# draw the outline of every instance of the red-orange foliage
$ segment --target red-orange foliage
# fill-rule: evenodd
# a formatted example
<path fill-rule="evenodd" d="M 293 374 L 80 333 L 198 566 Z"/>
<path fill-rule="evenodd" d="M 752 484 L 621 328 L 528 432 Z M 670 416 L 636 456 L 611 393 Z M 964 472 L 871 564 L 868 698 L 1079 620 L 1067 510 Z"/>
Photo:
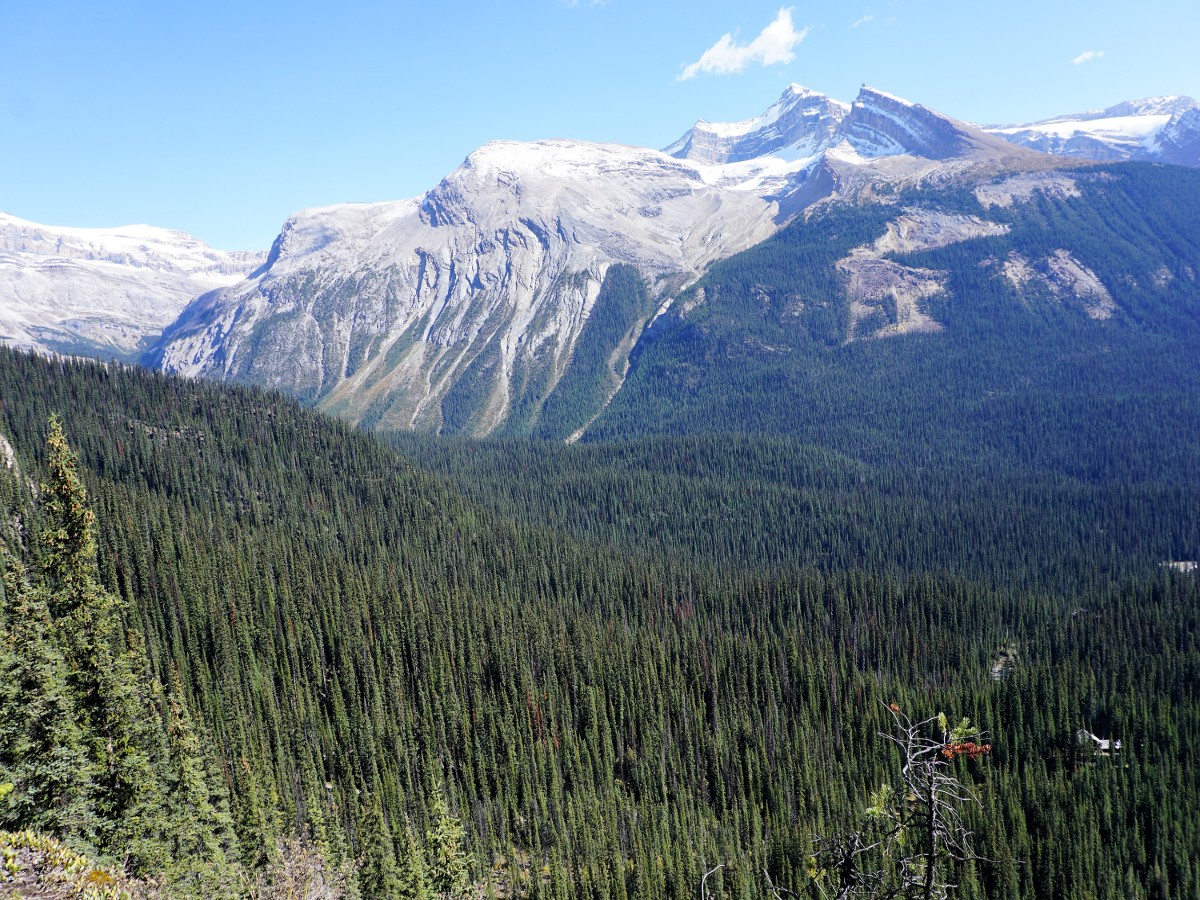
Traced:
<path fill-rule="evenodd" d="M 942 746 L 941 753 L 946 759 L 952 760 L 959 756 L 965 756 L 970 759 L 974 760 L 990 753 L 991 744 L 978 744 L 973 741 L 952 741 Z"/>

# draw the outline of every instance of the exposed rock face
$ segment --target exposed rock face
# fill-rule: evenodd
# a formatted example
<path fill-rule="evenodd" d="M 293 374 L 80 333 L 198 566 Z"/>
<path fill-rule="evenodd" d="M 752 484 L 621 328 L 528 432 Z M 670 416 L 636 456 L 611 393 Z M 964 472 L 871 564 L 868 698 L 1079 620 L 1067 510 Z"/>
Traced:
<path fill-rule="evenodd" d="M 993 207 L 1007 208 L 1015 203 L 1027 201 L 1037 195 L 1062 199 L 1080 197 L 1081 193 L 1077 181 L 1069 175 L 1051 171 L 1049 172 L 1031 172 L 1023 173 L 997 181 L 979 184 L 974 191 L 975 197 L 985 209 Z"/>
<path fill-rule="evenodd" d="M 1200 107 L 1196 107 L 1180 113 L 1172 118 L 1157 136 L 1160 157 L 1163 162 L 1200 168 Z"/>
<path fill-rule="evenodd" d="M 167 372 L 273 385 L 365 427 L 485 433 L 535 429 L 540 411 L 568 368 L 612 264 L 631 264 L 650 283 L 652 300 L 636 327 L 617 344 L 607 370 L 620 374 L 646 320 L 710 263 L 763 240 L 811 205 L 834 195 L 853 198 L 882 182 L 893 185 L 966 165 L 1009 171 L 1039 156 L 914 104 L 865 87 L 852 106 L 792 85 L 762 117 L 730 124 L 700 122 L 666 152 L 569 141 L 488 144 L 425 195 L 405 202 L 331 207 L 299 213 L 287 222 L 263 269 L 241 284 L 200 297 L 168 328 L 147 361 Z M 929 289 L 902 284 L 893 291 L 912 328 L 921 327 L 919 300 Z M 859 282 L 875 284 L 889 264 L 861 268 Z"/>
<path fill-rule="evenodd" d="M 1171 96 L 1129 101 L 1101 110 L 1061 116 L 1029 124 L 983 126 L 987 132 L 1019 145 L 1054 155 L 1101 161 L 1135 160 L 1161 162 L 1190 166 L 1200 166 L 1200 104 L 1190 97 Z"/>
<path fill-rule="evenodd" d="M 133 356 L 144 339 L 155 336 L 195 297 L 215 288 L 236 283 L 263 261 L 264 254 L 216 250 L 181 232 L 143 226 L 111 228 L 62 228 L 40 225 L 0 213 L 0 341 L 43 351 L 59 351 L 123 357 Z"/>
<path fill-rule="evenodd" d="M 911 209 L 888 224 L 886 232 L 868 248 L 856 248 L 851 257 L 881 258 L 888 254 L 907 253 L 944 247 L 975 238 L 997 236 L 1008 233 L 1010 226 L 972 216 L 917 209 Z"/>
<path fill-rule="evenodd" d="M 970 216 L 911 209 L 889 224 L 885 233 L 871 245 L 859 247 L 837 263 L 837 268 L 846 278 L 846 290 L 850 305 L 849 339 L 938 331 L 943 327 L 928 313 L 924 302 L 946 290 L 946 275 L 941 271 L 902 265 L 886 256 L 939 248 L 975 238 L 1001 235 L 1008 232 L 1008 226 Z"/>
<path fill-rule="evenodd" d="M 0 436 L 0 462 L 6 469 L 16 471 L 16 460 L 15 453 L 11 445 L 2 433 Z"/>
<path fill-rule="evenodd" d="M 1004 155 L 1010 152 L 994 138 L 978 130 L 921 106 L 864 86 L 841 128 L 846 140 L 861 155 L 870 157 L 908 155 L 939 161 L 976 155 Z"/>
<path fill-rule="evenodd" d="M 1117 308 L 1111 293 L 1096 274 L 1066 250 L 1059 248 L 1044 259 L 1031 261 L 1015 251 L 1010 252 L 1001 269 L 1004 276 L 1022 296 L 1028 298 L 1040 295 L 1056 301 L 1069 301 L 1078 303 L 1090 318 L 1099 320 L 1110 319 Z"/>
<path fill-rule="evenodd" d="M 196 302 L 166 333 L 155 361 L 166 371 L 267 384 L 299 395 L 354 421 L 391 429 L 422 428 L 489 433 L 539 403 L 560 378 L 611 264 L 630 263 L 652 279 L 693 279 L 708 262 L 756 243 L 773 233 L 776 205 L 750 192 L 728 191 L 706 184 L 695 167 L 650 150 L 550 140 L 533 144 L 494 143 L 474 152 L 463 165 L 423 197 L 398 203 L 334 207 L 297 214 L 286 225 L 263 272 L 247 282 Z"/>
<path fill-rule="evenodd" d="M 923 301 L 942 293 L 946 287 L 943 273 L 930 269 L 904 266 L 891 260 L 866 258 L 854 258 L 840 261 L 837 268 L 847 276 L 847 292 L 850 302 L 850 340 L 866 337 L 879 337 L 906 333 L 939 331 L 942 327 L 923 308 Z"/>

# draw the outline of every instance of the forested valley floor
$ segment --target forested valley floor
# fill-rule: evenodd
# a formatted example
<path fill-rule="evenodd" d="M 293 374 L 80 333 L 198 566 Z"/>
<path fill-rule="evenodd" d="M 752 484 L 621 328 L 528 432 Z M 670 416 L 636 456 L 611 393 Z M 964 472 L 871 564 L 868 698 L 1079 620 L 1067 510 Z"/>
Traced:
<path fill-rule="evenodd" d="M 1163 563 L 1197 558 L 1197 483 L 1185 475 L 1081 478 L 1050 469 L 992 479 L 905 468 L 784 437 L 658 436 L 578 447 L 404 438 L 391 447 L 270 393 L 168 379 L 126 367 L 42 359 L 0 350 L 0 432 L 14 452 L 0 471 L 0 826 L 10 830 L 4 864 L 16 870 L 52 837 L 91 860 L 91 888 L 182 896 L 287 896 L 299 879 L 325 896 L 692 899 L 705 872 L 711 897 L 769 898 L 771 881 L 802 896 L 820 896 L 812 838 L 852 827 L 898 769 L 888 705 L 921 719 L 944 711 L 988 730 L 988 756 L 952 760 L 952 772 L 980 798 L 962 809 L 978 858 L 949 868 L 962 898 L 1186 898 L 1198 895 L 1200 588 L 1195 572 Z M 1121 743 L 1101 753 L 1089 734 Z"/>

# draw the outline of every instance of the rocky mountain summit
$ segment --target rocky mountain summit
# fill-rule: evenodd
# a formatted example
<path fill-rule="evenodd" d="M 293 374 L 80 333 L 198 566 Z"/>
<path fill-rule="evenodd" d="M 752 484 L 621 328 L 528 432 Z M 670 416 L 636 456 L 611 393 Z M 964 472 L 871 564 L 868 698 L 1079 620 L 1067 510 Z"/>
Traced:
<path fill-rule="evenodd" d="M 964 165 L 994 171 L 1043 166 L 1045 158 L 917 105 L 867 87 L 848 105 L 794 85 L 762 116 L 737 124 L 699 123 L 665 152 L 574 141 L 487 144 L 422 197 L 393 203 L 337 206 L 298 213 L 287 222 L 262 270 L 246 281 L 196 300 L 167 330 L 149 361 L 165 371 L 275 386 L 363 425 L 389 429 L 463 430 L 478 434 L 529 428 L 571 364 L 613 265 L 633 266 L 652 287 L 621 336 L 605 352 L 618 381 L 641 329 L 677 290 L 697 278 L 708 264 L 766 239 L 812 204 L 874 180 L 905 184 Z"/>
<path fill-rule="evenodd" d="M 697 168 L 651 150 L 566 141 L 526 144 L 495 143 L 484 146 L 424 196 L 394 203 L 339 206 L 302 212 L 288 220 L 262 273 L 244 283 L 198 300 L 166 332 L 154 361 L 166 371 L 266 384 L 280 388 L 359 420 L 393 428 L 440 428 L 446 403 L 467 402 L 474 428 L 489 432 L 507 420 L 522 401 L 539 401 L 565 370 L 580 331 L 593 309 L 609 266 L 629 263 L 664 285 L 695 277 L 708 262 L 753 244 L 774 233 L 777 205 L 752 191 L 726 190 L 708 183 Z"/>
<path fill-rule="evenodd" d="M 844 103 L 794 84 L 763 115 L 737 123 L 712 123 L 702 120 L 663 152 L 700 163 L 734 163 L 771 155 L 810 157 L 838 147 L 846 154 L 868 159 L 904 155 L 931 160 L 972 157 L 992 158 L 1013 156 L 1012 151 L 994 138 L 976 128 L 890 94 L 864 85 L 854 102 Z"/>

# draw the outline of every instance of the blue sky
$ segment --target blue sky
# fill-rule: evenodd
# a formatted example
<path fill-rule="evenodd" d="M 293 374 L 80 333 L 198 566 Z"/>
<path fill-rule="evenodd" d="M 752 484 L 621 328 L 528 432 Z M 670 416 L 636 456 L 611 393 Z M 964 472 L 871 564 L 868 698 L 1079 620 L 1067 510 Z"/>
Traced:
<path fill-rule="evenodd" d="M 1200 4 L 1193 0 L 1145 0 L 1138 4 L 1060 0 L 850 0 L 846 2 L 707 2 L 703 0 L 477 0 L 473 2 L 278 2 L 274 0 L 32 3 L 0 0 L 0 210 L 47 224 L 93 226 L 141 222 L 186 230 L 221 248 L 266 248 L 290 211 L 338 202 L 396 199 L 422 193 L 486 140 L 565 137 L 659 147 L 677 138 L 698 116 L 721 122 L 761 113 L 792 81 L 849 101 L 864 82 L 969 121 L 1026 121 L 1161 93 L 1200 96 Z"/>

